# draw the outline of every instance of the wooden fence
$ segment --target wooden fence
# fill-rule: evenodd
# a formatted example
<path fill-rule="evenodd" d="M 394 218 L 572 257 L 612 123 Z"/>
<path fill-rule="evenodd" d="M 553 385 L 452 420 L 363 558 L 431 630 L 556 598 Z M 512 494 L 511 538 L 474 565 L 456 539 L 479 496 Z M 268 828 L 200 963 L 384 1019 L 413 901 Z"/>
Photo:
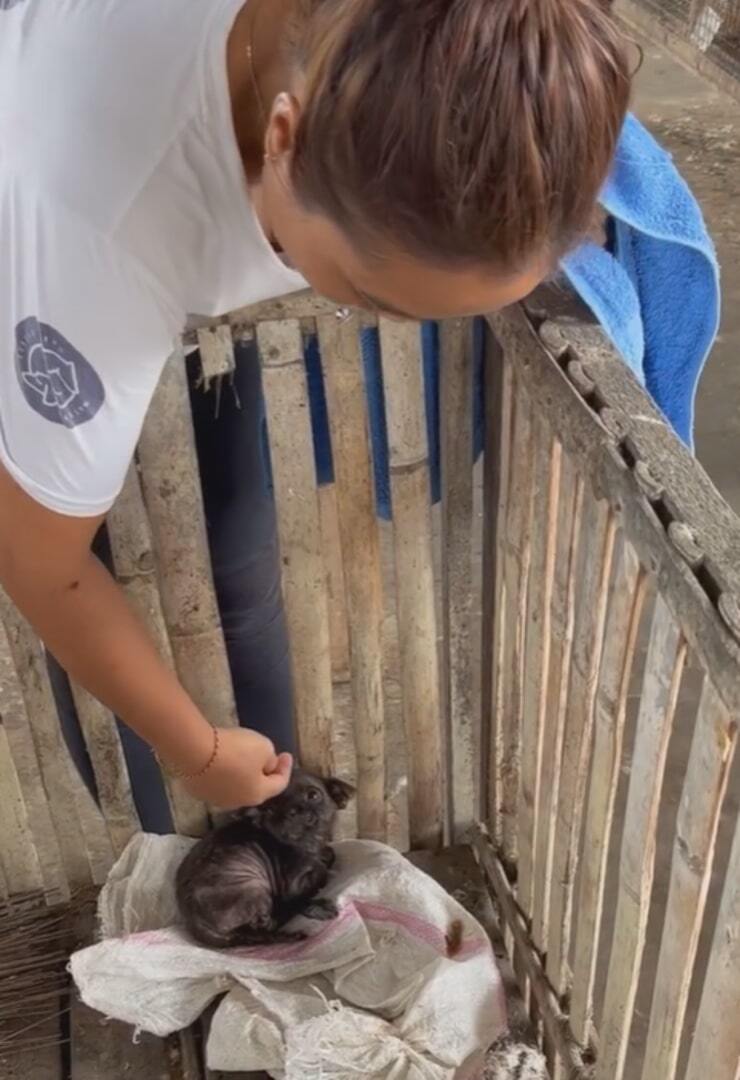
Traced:
<path fill-rule="evenodd" d="M 649 39 L 665 47 L 673 54 L 717 85 L 736 100 L 740 100 L 740 0 L 612 0 L 612 9 L 623 21 L 627 30 L 635 29 Z"/>
<path fill-rule="evenodd" d="M 495 386 L 490 389 L 484 595 L 484 720 L 490 715 L 486 793 L 490 839 L 481 832 L 475 846 L 511 933 L 514 962 L 534 1017 L 542 1027 L 554 1076 L 603 1080 L 736 1079 L 740 1065 L 740 1008 L 738 774 L 732 770 L 740 708 L 740 524 L 593 326 L 548 320 L 547 313 L 530 307 L 492 319 Z"/>
<path fill-rule="evenodd" d="M 555 1076 L 599 1080 L 739 1080 L 740 1043 L 740 839 L 734 754 L 740 705 L 740 524 L 593 327 L 523 306 L 489 320 L 486 354 L 486 444 L 482 465 L 473 464 L 473 354 L 470 322 L 455 320 L 441 327 L 442 504 L 432 508 L 419 326 L 379 321 L 394 523 L 377 520 L 359 338 L 365 319 L 302 295 L 248 309 L 190 332 L 188 342 L 199 344 L 207 378 L 229 372 L 235 339 L 256 337 L 262 362 L 301 755 L 309 767 L 338 770 L 357 781 L 358 801 L 343 830 L 409 849 L 470 840 L 495 898 L 525 999 Z M 19 614 L 3 600 L 0 650 L 0 899 L 42 892 L 50 904 L 66 900 L 79 885 L 100 883 L 138 825 L 116 719 L 79 687 L 73 692 L 99 790 L 98 806 L 78 777 L 62 741 L 42 647 Z M 183 359 L 180 352 L 167 365 L 129 477 L 108 524 L 116 576 L 195 702 L 219 725 L 235 723 L 235 707 L 212 581 Z M 317 487 L 304 356 L 305 335 L 318 334 L 326 384 L 335 474 L 333 485 Z M 169 784 L 172 815 L 179 830 L 196 835 L 207 826 L 207 809 Z"/>

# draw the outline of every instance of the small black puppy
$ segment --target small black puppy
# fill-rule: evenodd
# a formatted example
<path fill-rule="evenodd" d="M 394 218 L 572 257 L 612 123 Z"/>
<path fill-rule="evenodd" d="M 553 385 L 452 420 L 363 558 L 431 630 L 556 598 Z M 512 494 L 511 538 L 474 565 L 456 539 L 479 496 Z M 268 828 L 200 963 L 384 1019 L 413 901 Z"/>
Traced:
<path fill-rule="evenodd" d="M 323 780 L 297 768 L 285 792 L 261 806 L 238 811 L 234 819 L 214 830 L 193 847 L 179 867 L 176 880 L 177 904 L 186 930 L 195 941 L 210 948 L 239 947 L 302 940 L 306 934 L 285 931 L 281 928 L 298 914 L 317 920 L 330 920 L 338 914 L 335 903 L 327 899 L 315 899 L 327 882 L 335 856 L 330 844 L 337 810 L 346 806 L 355 791 L 351 786 L 335 778 Z"/>

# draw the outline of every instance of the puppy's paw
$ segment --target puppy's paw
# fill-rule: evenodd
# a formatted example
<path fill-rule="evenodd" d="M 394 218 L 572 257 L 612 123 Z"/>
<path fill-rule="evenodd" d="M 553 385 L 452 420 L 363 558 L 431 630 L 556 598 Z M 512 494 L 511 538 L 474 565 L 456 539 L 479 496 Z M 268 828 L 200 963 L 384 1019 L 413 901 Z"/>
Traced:
<path fill-rule="evenodd" d="M 304 917 L 318 921 L 328 921 L 334 919 L 340 914 L 336 904 L 333 900 L 326 898 L 319 898 L 312 901 L 302 912 Z"/>
<path fill-rule="evenodd" d="M 276 944 L 281 944 L 298 943 L 306 941 L 309 935 L 304 931 L 277 931 L 272 938 L 272 942 Z"/>
<path fill-rule="evenodd" d="M 333 848 L 328 846 L 321 852 L 321 861 L 327 870 L 331 870 L 334 866 L 336 862 L 336 854 Z"/>

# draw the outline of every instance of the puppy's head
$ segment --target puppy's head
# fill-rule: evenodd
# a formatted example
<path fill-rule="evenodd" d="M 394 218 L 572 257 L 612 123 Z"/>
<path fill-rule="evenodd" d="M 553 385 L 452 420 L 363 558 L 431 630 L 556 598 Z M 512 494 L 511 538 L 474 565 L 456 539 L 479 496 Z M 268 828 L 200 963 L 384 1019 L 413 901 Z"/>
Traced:
<path fill-rule="evenodd" d="M 348 804 L 354 793 L 352 786 L 341 780 L 333 777 L 324 779 L 300 769 L 294 769 L 289 786 L 283 793 L 260 806 L 240 812 L 281 841 L 306 851 L 318 851 L 331 841 L 337 811 Z"/>

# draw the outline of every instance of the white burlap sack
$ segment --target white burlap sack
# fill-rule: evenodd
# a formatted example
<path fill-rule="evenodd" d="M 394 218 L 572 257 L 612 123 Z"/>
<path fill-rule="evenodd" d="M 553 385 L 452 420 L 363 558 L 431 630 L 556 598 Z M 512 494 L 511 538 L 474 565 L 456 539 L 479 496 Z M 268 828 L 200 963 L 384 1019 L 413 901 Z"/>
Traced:
<path fill-rule="evenodd" d="M 215 1070 L 263 1070 L 287 1080 L 452 1080 L 461 1067 L 494 1041 L 506 1027 L 502 987 L 488 939 L 479 924 L 440 887 L 391 848 L 364 840 L 337 844 L 337 870 L 326 893 L 337 901 L 341 915 L 331 923 L 300 923 L 312 936 L 304 943 L 216 952 L 194 945 L 175 924 L 174 874 L 192 840 L 141 835 L 134 838 L 116 865 L 101 895 L 99 912 L 104 940 L 73 955 L 71 970 L 84 1002 L 101 1012 L 160 1036 L 189 1026 L 216 997 L 225 993 L 213 1019 L 207 1050 L 208 1065 Z M 463 924 L 462 944 L 454 957 L 447 957 L 446 934 L 454 921 Z"/>

